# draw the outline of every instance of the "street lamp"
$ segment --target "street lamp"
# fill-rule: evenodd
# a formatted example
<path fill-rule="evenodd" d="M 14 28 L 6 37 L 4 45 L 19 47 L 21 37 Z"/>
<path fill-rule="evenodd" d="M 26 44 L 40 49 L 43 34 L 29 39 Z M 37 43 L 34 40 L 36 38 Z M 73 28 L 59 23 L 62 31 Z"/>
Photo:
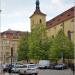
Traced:
<path fill-rule="evenodd" d="M 62 49 L 60 53 L 62 63 L 64 63 L 64 49 L 65 47 L 64 42 L 64 38 L 62 41 Z"/>
<path fill-rule="evenodd" d="M 2 49 L 2 45 L 1 34 L 1 8 L 0 11 L 0 58 L 1 56 L 0 62 L 1 66 L 3 66 L 2 65 L 3 61 L 3 57 L 2 53 L 3 53 Z M 0 73 L 1 74 L 3 74 L 3 67 L 2 67 L 1 68 Z"/>
<path fill-rule="evenodd" d="M 62 50 L 61 53 L 61 58 L 63 64 L 64 58 L 64 54 Z"/>
<path fill-rule="evenodd" d="M 11 47 L 11 65 L 13 61 L 13 47 Z"/>

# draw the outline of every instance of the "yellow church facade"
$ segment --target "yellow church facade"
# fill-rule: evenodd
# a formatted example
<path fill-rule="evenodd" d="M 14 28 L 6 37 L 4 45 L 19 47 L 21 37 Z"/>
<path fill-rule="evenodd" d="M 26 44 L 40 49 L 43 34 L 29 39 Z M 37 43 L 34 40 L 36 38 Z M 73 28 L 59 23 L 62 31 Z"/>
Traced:
<path fill-rule="evenodd" d="M 75 35 L 75 30 L 74 32 L 75 28 L 75 20 L 74 11 L 75 7 L 74 7 L 70 8 L 70 9 L 66 11 L 54 18 L 49 21 L 45 22 L 48 23 L 46 25 L 48 29 L 47 28 L 47 32 L 48 36 L 52 37 L 56 37 L 55 36 L 61 28 L 63 29 L 65 34 L 67 34 L 65 35 L 69 37 L 69 39 L 71 39 L 74 43 Z"/>
<path fill-rule="evenodd" d="M 41 24 L 46 25 L 46 16 L 42 16 L 42 15 L 37 14 L 32 17 L 31 15 L 30 19 L 31 17 L 31 28 L 33 29 L 36 25 Z"/>
<path fill-rule="evenodd" d="M 30 17 L 31 29 L 32 30 L 34 28 L 36 28 L 34 27 L 40 24 L 47 26 L 46 25 L 46 14 L 42 13 L 39 6 L 40 2 L 39 4 L 39 0 L 36 0 L 36 8 L 34 12 Z"/>
<path fill-rule="evenodd" d="M 69 39 L 71 39 L 74 43 L 75 35 L 75 13 L 74 15 L 75 6 L 71 8 L 60 14 L 52 19 L 48 21 L 46 21 L 46 14 L 45 14 L 41 12 L 39 4 L 40 4 L 39 1 L 40 0 L 36 0 L 36 8 L 34 12 L 30 17 L 31 29 L 35 28 L 36 25 L 41 24 L 46 26 L 47 30 L 47 35 L 53 38 L 55 37 L 55 36 L 61 28 L 63 29 L 65 34 L 66 34 L 67 37 L 68 35 Z"/>

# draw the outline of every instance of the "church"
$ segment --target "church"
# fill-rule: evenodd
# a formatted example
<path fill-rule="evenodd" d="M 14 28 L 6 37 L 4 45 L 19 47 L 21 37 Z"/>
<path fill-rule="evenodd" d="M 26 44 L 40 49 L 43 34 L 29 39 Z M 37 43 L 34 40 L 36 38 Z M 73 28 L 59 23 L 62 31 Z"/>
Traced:
<path fill-rule="evenodd" d="M 45 13 L 41 12 L 40 5 L 40 4 L 39 0 L 36 0 L 36 7 L 33 13 L 30 17 L 31 31 L 36 26 L 40 24 L 45 26 L 47 30 L 47 35 L 52 38 L 54 38 L 56 34 L 57 34 L 60 29 L 63 29 L 66 36 L 68 36 L 69 39 L 73 41 L 73 42 L 75 46 L 75 40 L 74 42 L 75 38 L 75 13 L 74 15 L 75 6 L 71 8 L 56 16 L 52 19 L 48 21 L 46 21 L 46 17 L 47 15 Z M 10 58 L 11 59 L 10 55 L 11 57 L 11 49 L 12 47 L 14 51 L 13 54 L 14 58 L 17 54 L 17 50 L 18 46 L 17 48 L 19 39 L 24 33 L 24 35 L 28 33 L 26 32 L 19 31 L 15 31 L 13 30 L 9 29 L 6 31 L 1 33 L 0 38 L 1 39 L 0 42 L 0 50 L 1 48 L 0 52 L 1 50 L 0 54 L 1 52 L 0 61 L 3 63 L 9 63 L 11 62 Z"/>
<path fill-rule="evenodd" d="M 46 13 L 45 15 L 42 11 L 41 13 L 40 4 L 39 0 L 36 0 L 36 8 L 32 15 L 30 17 L 31 31 L 34 27 L 35 29 L 35 25 L 36 26 L 39 24 L 45 25 L 47 29 L 47 35 L 53 38 L 55 37 L 56 33 L 58 33 L 58 31 L 62 28 L 64 31 L 65 35 L 69 37 L 69 39 L 73 41 L 74 43 L 75 35 L 74 31 L 75 27 L 75 24 L 74 26 L 75 23 L 74 24 L 75 21 L 75 17 L 74 12 L 75 6 L 71 8 L 56 16 L 52 19 L 48 21 L 46 21 Z"/>

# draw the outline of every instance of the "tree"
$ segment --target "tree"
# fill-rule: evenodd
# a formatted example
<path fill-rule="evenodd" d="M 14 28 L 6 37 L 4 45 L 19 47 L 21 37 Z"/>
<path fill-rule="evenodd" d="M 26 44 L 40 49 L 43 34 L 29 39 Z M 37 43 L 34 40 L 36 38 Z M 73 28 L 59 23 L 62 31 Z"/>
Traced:
<path fill-rule="evenodd" d="M 29 35 L 27 31 L 23 36 L 22 34 L 22 38 L 21 36 L 18 47 L 18 60 L 27 60 L 28 62 L 28 56 L 29 48 L 28 41 L 28 37 Z"/>
<path fill-rule="evenodd" d="M 50 54 L 49 55 L 50 59 L 56 61 L 60 59 L 62 57 L 65 59 L 70 59 L 74 58 L 74 46 L 71 40 L 66 36 L 65 35 L 63 31 L 64 30 L 60 30 L 53 40 L 52 46 L 51 46 L 50 50 Z"/>
<path fill-rule="evenodd" d="M 29 57 L 32 59 L 40 60 L 41 59 L 48 59 L 48 55 L 50 46 L 50 42 L 46 34 L 46 30 L 44 25 L 37 25 L 32 31 L 29 38 Z"/>

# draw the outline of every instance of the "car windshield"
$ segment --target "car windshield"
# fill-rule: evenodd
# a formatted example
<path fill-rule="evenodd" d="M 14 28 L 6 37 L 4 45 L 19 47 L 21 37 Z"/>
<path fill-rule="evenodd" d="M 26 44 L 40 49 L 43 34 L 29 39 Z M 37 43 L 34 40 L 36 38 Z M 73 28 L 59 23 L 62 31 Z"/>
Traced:
<path fill-rule="evenodd" d="M 57 64 L 59 65 L 55 65 L 58 66 L 65 66 L 61 64 Z"/>
<path fill-rule="evenodd" d="M 36 65 L 29 65 L 28 68 L 32 68 L 36 67 Z"/>
<path fill-rule="evenodd" d="M 12 67 L 15 68 L 24 68 L 28 66 L 20 65 L 16 65 Z"/>
<path fill-rule="evenodd" d="M 58 64 L 61 65 L 66 65 L 64 64 Z"/>
<path fill-rule="evenodd" d="M 21 66 L 19 67 L 21 68 L 27 68 L 27 66 L 25 65 Z"/>

